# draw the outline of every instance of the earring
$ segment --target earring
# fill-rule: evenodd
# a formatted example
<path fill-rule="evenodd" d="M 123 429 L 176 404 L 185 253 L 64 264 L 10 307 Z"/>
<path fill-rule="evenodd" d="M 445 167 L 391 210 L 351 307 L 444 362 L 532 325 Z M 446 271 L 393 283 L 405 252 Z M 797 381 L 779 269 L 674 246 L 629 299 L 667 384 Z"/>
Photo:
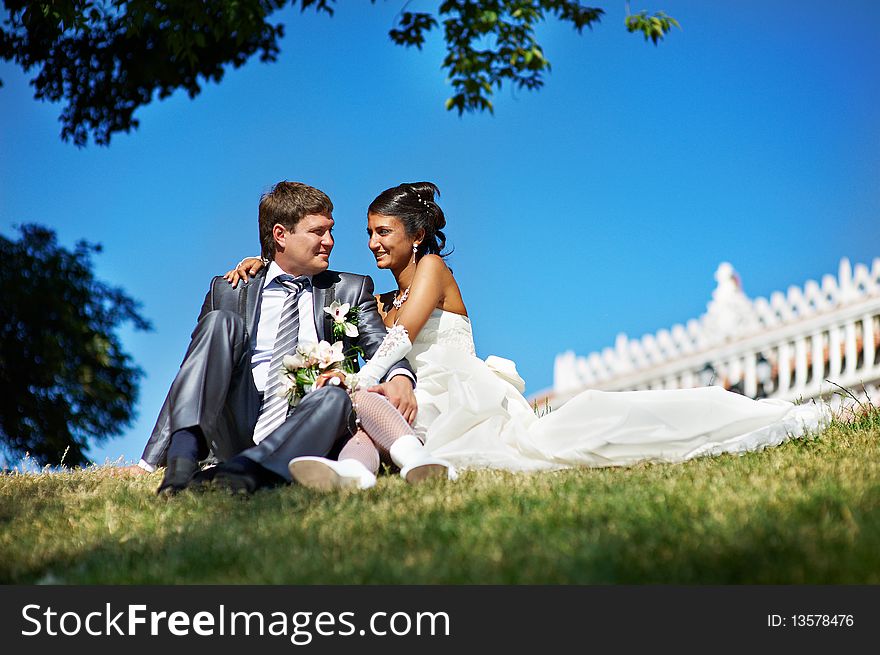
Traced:
<path fill-rule="evenodd" d="M 416 262 L 416 256 L 419 243 L 414 241 L 412 249 L 413 251 L 413 256 L 412 263 L 415 264 Z"/>

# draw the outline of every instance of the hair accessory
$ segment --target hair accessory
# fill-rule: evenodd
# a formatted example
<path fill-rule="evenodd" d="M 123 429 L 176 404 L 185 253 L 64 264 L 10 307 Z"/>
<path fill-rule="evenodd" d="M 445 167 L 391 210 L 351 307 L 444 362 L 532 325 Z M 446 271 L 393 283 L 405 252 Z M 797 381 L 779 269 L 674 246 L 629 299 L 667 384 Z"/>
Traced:
<path fill-rule="evenodd" d="M 415 192 L 416 197 L 418 202 L 423 205 L 427 208 L 429 205 L 427 201 L 423 199 L 419 193 Z"/>

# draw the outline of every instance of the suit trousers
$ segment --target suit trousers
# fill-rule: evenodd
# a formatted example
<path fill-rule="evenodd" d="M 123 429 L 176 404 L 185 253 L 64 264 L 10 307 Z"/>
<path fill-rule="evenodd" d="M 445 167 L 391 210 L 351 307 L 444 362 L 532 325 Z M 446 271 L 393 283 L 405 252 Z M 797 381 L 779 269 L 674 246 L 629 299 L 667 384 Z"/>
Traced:
<path fill-rule="evenodd" d="M 356 431 L 350 397 L 346 391 L 338 387 L 325 386 L 306 395 L 288 415 L 284 423 L 271 433 L 259 444 L 240 453 L 290 482 L 292 478 L 287 466 L 290 460 L 300 456 L 333 456 L 338 453 L 346 439 Z"/>
<path fill-rule="evenodd" d="M 253 445 L 252 435 L 261 404 L 261 396 L 254 385 L 251 370 L 251 353 L 249 339 L 243 319 L 233 311 L 217 310 L 206 314 L 197 324 L 182 365 L 171 386 L 167 401 L 169 405 L 169 427 L 172 434 L 178 430 L 199 427 L 214 455 L 221 461 L 227 460 Z"/>

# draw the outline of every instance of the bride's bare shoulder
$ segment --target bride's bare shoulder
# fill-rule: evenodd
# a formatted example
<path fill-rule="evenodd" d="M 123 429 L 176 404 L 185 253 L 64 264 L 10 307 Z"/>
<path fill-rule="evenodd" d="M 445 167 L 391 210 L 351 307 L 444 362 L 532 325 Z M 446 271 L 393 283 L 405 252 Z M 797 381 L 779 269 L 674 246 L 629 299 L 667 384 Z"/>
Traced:
<path fill-rule="evenodd" d="M 443 258 L 435 254 L 427 254 L 419 260 L 417 271 L 432 276 L 445 277 L 451 275 L 451 271 L 446 264 Z"/>
<path fill-rule="evenodd" d="M 431 280 L 431 284 L 436 285 L 439 295 L 437 307 L 446 311 L 467 316 L 467 312 L 458 283 L 453 276 L 451 271 L 443 258 L 435 254 L 430 254 L 423 257 L 419 262 L 419 272 Z"/>

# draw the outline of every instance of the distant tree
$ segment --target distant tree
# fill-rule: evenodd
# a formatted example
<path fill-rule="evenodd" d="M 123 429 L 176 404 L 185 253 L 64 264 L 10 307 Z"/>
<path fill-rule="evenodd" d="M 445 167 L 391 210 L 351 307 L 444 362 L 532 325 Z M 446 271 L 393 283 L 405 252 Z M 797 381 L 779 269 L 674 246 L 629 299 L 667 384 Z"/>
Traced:
<path fill-rule="evenodd" d="M 193 98 L 200 93 L 203 80 L 221 81 L 227 64 L 237 68 L 259 51 L 261 61 L 275 61 L 285 26 L 269 22 L 273 12 L 289 5 L 333 15 L 335 0 L 210 0 L 198 2 L 139 0 L 57 0 L 47 1 L 3 0 L 8 13 L 0 29 L 0 58 L 19 64 L 26 71 L 38 69 L 33 81 L 36 99 L 67 102 L 61 112 L 62 138 L 81 146 L 92 136 L 96 143 L 107 145 L 115 132 L 127 132 L 140 123 L 132 114 L 157 96 L 163 99 L 181 87 Z M 535 26 L 549 14 L 573 26 L 579 33 L 599 22 L 605 10 L 584 6 L 575 0 L 444 0 L 434 12 L 407 12 L 405 3 L 388 35 L 396 45 L 423 47 L 427 33 L 442 22 L 447 51 L 443 64 L 455 92 L 446 102 L 447 109 L 463 112 L 494 110 L 489 97 L 506 82 L 518 88 L 540 89 L 551 66 L 534 34 Z M 656 45 L 677 22 L 662 12 L 631 14 L 627 3 L 626 29 L 631 32 L 641 32 Z"/>
<path fill-rule="evenodd" d="M 28 453 L 41 463 L 58 464 L 64 456 L 64 464 L 77 465 L 87 462 L 84 451 L 90 443 L 99 443 L 131 423 L 142 370 L 133 365 L 113 331 L 128 320 L 139 330 L 151 330 L 149 323 L 138 314 L 139 305 L 120 289 L 94 279 L 90 254 L 101 250 L 99 245 L 80 241 L 72 252 L 58 245 L 54 231 L 35 225 L 20 226 L 21 240 L 14 241 L 0 235 L 0 287 L 3 291 L 0 306 L 0 444 L 7 455 L 20 456 Z"/>

